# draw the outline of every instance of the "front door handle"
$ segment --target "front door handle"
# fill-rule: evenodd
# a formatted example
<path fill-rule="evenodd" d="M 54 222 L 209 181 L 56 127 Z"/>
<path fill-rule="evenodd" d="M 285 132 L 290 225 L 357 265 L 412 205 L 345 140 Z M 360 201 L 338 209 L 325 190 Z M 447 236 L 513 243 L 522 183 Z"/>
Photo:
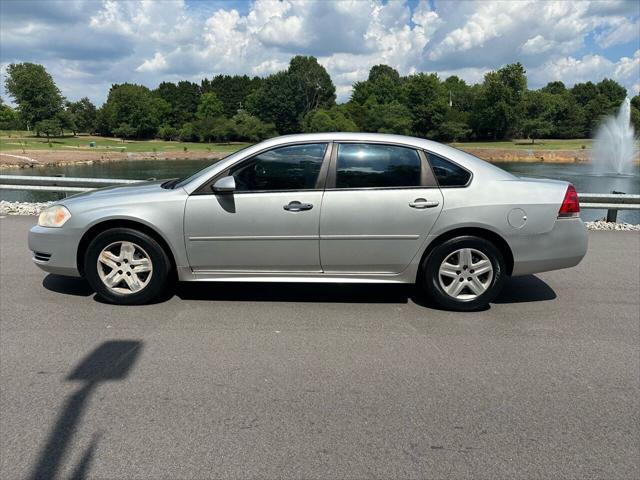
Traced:
<path fill-rule="evenodd" d="M 288 204 L 286 206 L 285 204 L 283 208 L 288 211 L 295 212 L 309 210 L 313 208 L 313 205 L 309 203 L 302 203 L 298 201 L 292 201 Z"/>
<path fill-rule="evenodd" d="M 435 201 L 429 201 L 423 198 L 419 198 L 414 200 L 414 201 L 409 203 L 409 206 L 413 208 L 420 209 L 431 208 L 435 207 L 439 205 L 439 201 L 433 200 Z"/>

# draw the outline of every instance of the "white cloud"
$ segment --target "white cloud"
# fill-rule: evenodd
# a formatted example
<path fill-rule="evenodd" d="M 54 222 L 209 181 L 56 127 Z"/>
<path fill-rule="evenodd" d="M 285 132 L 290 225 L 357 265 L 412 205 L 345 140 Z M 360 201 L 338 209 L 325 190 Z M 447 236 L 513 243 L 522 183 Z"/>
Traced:
<path fill-rule="evenodd" d="M 496 0 L 443 1 L 369 0 L 312 1 L 308 0 L 248 0 L 246 4 L 218 2 L 215 8 L 200 2 L 194 6 L 184 0 L 76 1 L 34 0 L 27 2 L 4 2 L 0 25 L 0 62 L 33 61 L 45 64 L 66 96 L 73 99 L 88 95 L 99 103 L 104 100 L 111 84 L 126 81 L 142 83 L 152 87 L 164 80 L 199 80 L 219 73 L 265 75 L 284 69 L 294 54 L 315 55 L 330 73 L 340 100 L 348 99 L 352 82 L 365 79 L 371 66 L 385 62 L 405 74 L 418 71 L 437 72 L 442 78 L 454 74 L 475 83 L 488 71 L 519 60 L 530 72 L 529 85 L 537 88 L 553 78 L 569 82 L 612 76 L 629 88 L 640 83 L 636 48 L 627 46 L 639 37 L 640 2 L 618 0 L 607 2 L 572 1 Z M 601 50 L 617 45 L 625 47 L 615 59 Z"/>
<path fill-rule="evenodd" d="M 141 72 L 160 72 L 166 70 L 168 66 L 167 62 L 163 54 L 159 52 L 156 52 L 153 58 L 145 60 L 143 63 L 136 68 L 136 71 Z"/>
<path fill-rule="evenodd" d="M 640 50 L 637 50 L 632 57 L 623 57 L 615 63 L 600 55 L 586 55 L 581 58 L 565 57 L 548 62 L 530 72 L 530 77 L 540 85 L 551 81 L 559 80 L 570 86 L 576 83 L 591 81 L 598 81 L 604 78 L 611 78 L 628 87 L 634 94 L 638 93 L 638 85 L 640 81 Z"/>
<path fill-rule="evenodd" d="M 546 39 L 541 35 L 538 34 L 534 37 L 527 40 L 521 47 L 521 51 L 526 54 L 535 54 L 542 53 L 546 52 L 554 47 L 554 42 Z"/>
<path fill-rule="evenodd" d="M 631 41 L 635 39 L 636 43 L 640 42 L 640 22 L 639 18 L 634 21 L 624 17 L 612 19 L 612 27 L 596 36 L 596 40 L 599 46 L 606 48 Z"/>

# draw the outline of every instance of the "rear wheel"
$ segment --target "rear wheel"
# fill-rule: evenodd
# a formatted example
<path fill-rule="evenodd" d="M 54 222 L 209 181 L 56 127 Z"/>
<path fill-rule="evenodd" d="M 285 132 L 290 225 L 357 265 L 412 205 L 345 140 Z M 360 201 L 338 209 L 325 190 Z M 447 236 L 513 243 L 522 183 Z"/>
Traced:
<path fill-rule="evenodd" d="M 505 274 L 505 263 L 502 253 L 489 241 L 479 237 L 471 236 L 461 236 L 446 241 L 436 247 L 427 258 L 423 270 L 422 286 L 426 295 L 439 306 L 450 310 L 467 311 L 476 310 L 487 306 L 499 293 L 503 286 Z"/>
<path fill-rule="evenodd" d="M 93 239 L 86 250 L 84 261 L 84 270 L 87 280 L 98 294 L 107 301 L 117 304 L 142 304 L 154 300 L 166 290 L 171 265 L 166 252 L 152 237 L 133 229 L 125 228 L 114 228 L 102 232 Z"/>

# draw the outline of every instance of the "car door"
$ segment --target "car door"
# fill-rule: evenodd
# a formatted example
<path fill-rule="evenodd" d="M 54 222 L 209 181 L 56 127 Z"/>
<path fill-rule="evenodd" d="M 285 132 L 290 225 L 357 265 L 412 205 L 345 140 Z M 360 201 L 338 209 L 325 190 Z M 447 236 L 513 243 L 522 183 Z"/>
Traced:
<path fill-rule="evenodd" d="M 420 248 L 439 215 L 443 201 L 442 195 L 423 152 L 405 146 L 369 143 L 345 143 L 335 143 L 320 218 L 320 253 L 322 268 L 325 273 L 379 273 L 390 274 L 399 273 L 407 267 Z"/>
<path fill-rule="evenodd" d="M 191 268 L 196 272 L 320 272 L 319 251 L 319 218 L 326 168 L 322 168 L 323 162 L 329 162 L 329 144 L 325 142 L 279 146 L 242 160 L 217 176 L 189 197 L 186 204 L 184 226 L 186 248 Z M 215 194 L 210 185 L 223 176 L 233 176 L 236 189 L 232 193 Z"/>

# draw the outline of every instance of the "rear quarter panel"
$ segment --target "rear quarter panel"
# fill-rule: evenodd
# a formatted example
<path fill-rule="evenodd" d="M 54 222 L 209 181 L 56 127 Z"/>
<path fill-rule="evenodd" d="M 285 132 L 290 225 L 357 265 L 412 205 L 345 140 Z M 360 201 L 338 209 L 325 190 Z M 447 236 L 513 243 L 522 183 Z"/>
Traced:
<path fill-rule="evenodd" d="M 481 227 L 495 232 L 507 239 L 508 237 L 534 235 L 548 232 L 554 227 L 559 207 L 563 199 L 567 186 L 567 182 L 547 181 L 531 181 L 517 178 L 506 180 L 476 179 L 466 188 L 443 188 L 443 210 L 431 235 L 438 235 L 453 228 L 466 227 Z M 524 225 L 518 228 L 511 225 L 508 220 L 509 214 L 515 209 L 521 209 L 527 217 Z"/>
<path fill-rule="evenodd" d="M 519 178 L 493 180 L 489 178 L 477 178 L 470 186 L 463 188 L 442 188 L 444 203 L 442 213 L 430 235 L 430 241 L 455 228 L 474 227 L 489 230 L 501 236 L 508 243 L 514 258 L 513 275 L 520 275 L 567 267 L 576 265 L 585 254 L 587 246 L 587 237 L 584 225 L 579 218 L 558 219 L 558 213 L 569 183 L 561 181 Z M 519 225 L 509 221 L 510 212 L 517 219 L 527 218 Z"/>

